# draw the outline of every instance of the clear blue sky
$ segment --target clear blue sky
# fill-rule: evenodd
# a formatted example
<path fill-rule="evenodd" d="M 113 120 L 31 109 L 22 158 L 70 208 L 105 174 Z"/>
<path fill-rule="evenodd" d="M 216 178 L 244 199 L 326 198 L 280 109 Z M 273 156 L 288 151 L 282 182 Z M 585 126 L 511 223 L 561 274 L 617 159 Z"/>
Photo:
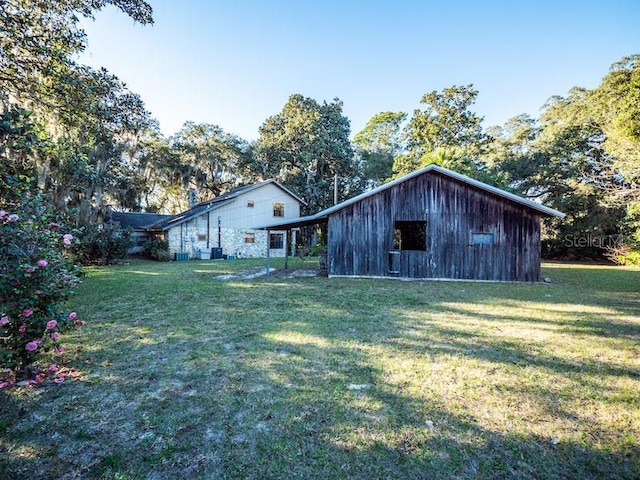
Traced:
<path fill-rule="evenodd" d="M 480 94 L 473 110 L 485 118 L 485 126 L 502 124 L 508 119 L 523 112 L 537 117 L 540 108 L 551 95 L 565 95 L 572 86 L 595 87 L 607 73 L 610 65 L 625 56 L 640 53 L 640 0 L 527 0 L 492 1 L 472 0 L 416 1 L 349 0 L 150 0 L 154 13 L 154 26 L 138 26 L 125 14 L 110 8 L 98 14 L 95 21 L 83 22 L 90 45 L 79 61 L 95 67 L 105 67 L 141 96 L 165 135 L 175 134 L 186 120 L 215 124 L 250 141 L 258 137 L 258 129 L 267 117 L 280 112 L 290 94 L 298 93 L 321 102 L 339 98 L 344 102 L 344 113 L 351 121 L 352 135 L 358 132 L 372 116 L 384 110 L 410 112 L 419 107 L 422 94 L 457 84 L 473 84 Z"/>

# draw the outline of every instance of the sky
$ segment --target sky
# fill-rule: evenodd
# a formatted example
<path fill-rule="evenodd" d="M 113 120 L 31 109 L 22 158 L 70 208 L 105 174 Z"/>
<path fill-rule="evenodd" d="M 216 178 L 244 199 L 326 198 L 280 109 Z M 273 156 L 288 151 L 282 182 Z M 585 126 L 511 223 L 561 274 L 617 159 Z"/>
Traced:
<path fill-rule="evenodd" d="M 280 112 L 291 94 L 301 94 L 320 103 L 338 98 L 343 102 L 343 114 L 350 119 L 352 136 L 361 130 L 372 116 L 383 111 L 414 112 L 423 94 L 456 85 L 472 84 L 479 93 L 473 110 L 484 118 L 484 126 L 502 125 L 510 118 L 523 113 L 538 118 L 542 106 L 552 95 L 566 95 L 573 86 L 595 88 L 607 73 L 611 64 L 629 55 L 640 54 L 640 0 L 451 0 L 443 1 L 421 0 L 146 0 L 154 7 L 154 25 L 142 26 L 111 6 L 81 23 L 88 36 L 88 46 L 78 61 L 96 68 L 104 67 L 125 82 L 130 90 L 140 95 L 165 136 L 173 135 L 187 121 L 210 123 L 250 141 L 259 138 L 259 128 L 267 118 Z"/>

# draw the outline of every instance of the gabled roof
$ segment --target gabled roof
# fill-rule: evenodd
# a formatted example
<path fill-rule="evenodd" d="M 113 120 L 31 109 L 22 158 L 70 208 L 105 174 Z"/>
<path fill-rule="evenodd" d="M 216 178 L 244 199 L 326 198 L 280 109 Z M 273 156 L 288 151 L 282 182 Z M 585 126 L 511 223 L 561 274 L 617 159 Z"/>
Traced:
<path fill-rule="evenodd" d="M 166 231 L 191 219 L 199 216 L 207 212 L 215 210 L 230 203 L 239 196 L 262 187 L 266 185 L 271 184 L 279 188 L 303 205 L 307 205 L 306 202 L 279 183 L 272 179 L 254 184 L 238 187 L 213 199 L 199 203 L 190 209 L 181 213 L 148 226 L 146 230 L 157 231 Z"/>
<path fill-rule="evenodd" d="M 106 220 L 109 221 L 118 222 L 122 228 L 143 229 L 153 224 L 167 219 L 172 217 L 171 215 L 150 213 L 130 212 L 123 212 L 109 211 L 106 216 Z"/>
<path fill-rule="evenodd" d="M 261 229 L 292 228 L 326 222 L 330 215 L 355 203 L 419 176 L 429 172 L 436 172 L 487 192 L 493 194 L 537 211 L 546 216 L 565 217 L 564 213 L 525 198 L 440 166 L 434 163 L 385 184 L 344 201 L 310 216 L 302 217 L 285 221 L 276 222 L 260 227 Z"/>

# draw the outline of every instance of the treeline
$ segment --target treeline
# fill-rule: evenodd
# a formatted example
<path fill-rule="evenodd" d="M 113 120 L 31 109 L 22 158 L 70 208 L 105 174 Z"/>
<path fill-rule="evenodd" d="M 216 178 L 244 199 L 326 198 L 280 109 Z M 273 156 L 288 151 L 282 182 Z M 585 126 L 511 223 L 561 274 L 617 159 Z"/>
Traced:
<path fill-rule="evenodd" d="M 188 207 L 187 190 L 195 187 L 202 201 L 244 184 L 273 177 L 307 200 L 309 214 L 332 204 L 334 179 L 338 179 L 339 201 L 432 162 L 544 202 L 568 214 L 566 219 L 546 224 L 545 253 L 556 256 L 604 254 L 603 242 L 577 245 L 576 239 L 603 238 L 628 260 L 640 241 L 640 56 L 630 56 L 615 64 L 596 89 L 575 88 L 565 97 L 552 97 L 538 119 L 520 115 L 500 127 L 485 129 L 473 106 L 478 94 L 472 85 L 456 86 L 425 94 L 415 112 L 381 112 L 350 140 L 350 123 L 339 99 L 321 103 L 297 94 L 290 97 L 280 112 L 264 120 L 256 142 L 249 142 L 214 125 L 187 122 L 178 133 L 165 138 L 140 97 L 107 70 L 94 70 L 72 60 L 85 48 L 86 38 L 77 20 L 111 4 L 142 24 L 153 23 L 151 6 L 141 0 L 77 0 L 32 2 L 9 0 L 0 3 L 0 99 L 3 108 L 0 123 L 0 202 L 6 204 L 27 187 L 48 193 L 51 202 L 76 228 L 102 224 L 107 209 L 174 213 Z"/>

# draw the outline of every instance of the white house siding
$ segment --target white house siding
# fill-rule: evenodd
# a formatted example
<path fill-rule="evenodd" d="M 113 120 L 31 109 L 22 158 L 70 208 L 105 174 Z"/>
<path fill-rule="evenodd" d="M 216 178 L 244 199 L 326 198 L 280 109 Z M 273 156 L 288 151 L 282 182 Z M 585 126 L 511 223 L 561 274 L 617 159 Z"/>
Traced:
<path fill-rule="evenodd" d="M 296 218 L 300 217 L 300 206 L 299 202 L 274 184 L 267 184 L 240 195 L 231 202 L 172 228 L 168 230 L 170 253 L 187 252 L 191 258 L 196 258 L 199 251 L 210 252 L 213 247 L 221 246 L 223 254 L 235 256 L 239 258 L 266 258 L 269 241 L 268 233 L 282 233 L 286 244 L 286 231 L 273 231 L 255 230 L 256 227 L 278 220 Z M 284 217 L 274 217 L 273 211 L 275 202 L 284 203 Z M 285 257 L 285 248 L 269 250 L 269 255 L 273 257 Z M 251 232 L 254 237 L 254 243 L 247 243 L 245 239 Z M 295 252 L 295 232 L 292 232 L 291 244 Z M 253 207 L 248 206 L 249 200 L 253 201 Z M 210 228 L 207 233 L 207 223 Z M 220 245 L 217 243 L 220 235 Z"/>

